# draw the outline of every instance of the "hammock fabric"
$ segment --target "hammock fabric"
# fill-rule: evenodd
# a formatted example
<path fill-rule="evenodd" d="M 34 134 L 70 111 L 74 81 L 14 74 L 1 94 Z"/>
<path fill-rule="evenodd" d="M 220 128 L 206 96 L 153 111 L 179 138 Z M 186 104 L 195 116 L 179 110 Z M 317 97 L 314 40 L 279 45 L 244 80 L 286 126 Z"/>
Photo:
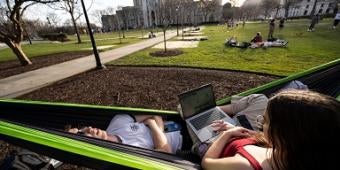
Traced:
<path fill-rule="evenodd" d="M 83 125 L 92 126 L 105 129 L 114 115 L 119 114 L 125 114 L 138 115 L 149 114 L 160 115 L 164 117 L 168 120 L 176 121 L 185 127 L 185 123 L 176 111 L 167 111 L 143 109 L 100 106 L 42 102 L 5 99 L 0 99 L 0 139 L 4 140 L 8 142 L 31 150 L 38 153 L 48 156 L 66 163 L 70 163 L 97 169 L 194 169 L 200 169 L 200 160 L 196 157 L 192 155 L 177 155 L 164 153 L 105 141 L 67 133 L 63 131 L 65 125 L 69 124 L 74 125 Z M 304 83 L 311 89 L 335 97 L 340 96 L 340 59 L 305 71 L 238 94 L 244 96 L 255 93 L 263 93 L 269 96 L 289 82 L 293 80 L 298 80 Z M 188 150 L 192 144 L 184 127 L 182 130 L 184 150 Z M 218 105 L 225 104 L 230 102 L 230 96 L 217 102 Z"/>

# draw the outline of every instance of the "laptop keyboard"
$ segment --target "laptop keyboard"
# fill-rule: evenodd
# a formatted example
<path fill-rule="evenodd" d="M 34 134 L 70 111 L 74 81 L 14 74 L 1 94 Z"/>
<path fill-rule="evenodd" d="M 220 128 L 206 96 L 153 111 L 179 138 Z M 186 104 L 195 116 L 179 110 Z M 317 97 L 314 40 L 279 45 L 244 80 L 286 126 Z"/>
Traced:
<path fill-rule="evenodd" d="M 213 110 L 213 111 L 206 113 L 191 120 L 190 119 L 190 123 L 194 126 L 196 130 L 199 130 L 211 124 L 212 121 L 223 119 L 225 116 L 221 112 L 217 110 Z"/>

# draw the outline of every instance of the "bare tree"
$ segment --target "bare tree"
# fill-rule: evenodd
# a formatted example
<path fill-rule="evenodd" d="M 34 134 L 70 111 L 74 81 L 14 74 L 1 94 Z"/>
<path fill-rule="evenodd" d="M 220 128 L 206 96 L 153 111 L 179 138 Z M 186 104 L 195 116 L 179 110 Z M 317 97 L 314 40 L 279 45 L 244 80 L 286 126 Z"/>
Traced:
<path fill-rule="evenodd" d="M 243 10 L 245 14 L 243 15 L 248 19 L 254 19 L 258 16 L 259 12 L 259 1 L 257 0 L 248 0 L 244 2 L 241 8 L 241 10 Z"/>
<path fill-rule="evenodd" d="M 177 14 L 180 19 L 181 28 L 182 32 L 182 41 L 184 38 L 184 24 L 188 24 L 188 23 L 190 16 L 190 12 L 188 12 L 190 8 L 191 6 L 192 8 L 193 2 L 194 1 L 188 0 L 178 0 L 176 1 L 178 10 L 177 12 L 178 12 Z"/>
<path fill-rule="evenodd" d="M 121 22 L 122 23 L 120 20 L 119 16 L 116 14 L 114 17 L 114 22 L 112 23 L 116 26 L 113 27 L 117 28 L 118 35 L 120 44 L 122 43 L 121 31 L 122 29 L 121 24 L 122 26 Z"/>
<path fill-rule="evenodd" d="M 186 16 L 186 20 L 188 24 L 195 25 L 196 23 L 196 18 L 198 11 L 198 5 L 199 3 L 195 1 L 188 0 L 185 5 L 184 12 L 184 13 Z"/>
<path fill-rule="evenodd" d="M 48 23 L 49 21 L 52 26 L 52 23 L 54 27 L 57 26 L 57 25 L 60 20 L 60 19 L 56 13 L 49 12 L 47 15 Z"/>
<path fill-rule="evenodd" d="M 284 2 L 283 6 L 285 10 L 285 18 L 288 18 L 289 12 L 290 7 L 294 4 L 298 2 L 301 2 L 303 0 L 284 0 Z"/>
<path fill-rule="evenodd" d="M 164 42 L 164 50 L 165 54 L 167 52 L 166 39 L 166 32 L 171 24 L 174 23 L 174 19 L 172 14 L 175 14 L 177 5 L 175 1 L 169 0 L 161 0 L 157 5 L 156 10 L 158 23 L 161 27 L 163 32 Z"/>
<path fill-rule="evenodd" d="M 201 0 L 201 9 L 203 14 L 204 20 L 204 22 L 207 22 L 208 20 L 208 15 L 214 12 L 220 4 L 219 5 L 218 1 L 210 0 L 211 1 L 207 0 Z"/>
<path fill-rule="evenodd" d="M 31 62 L 23 51 L 21 47 L 21 42 L 23 38 L 24 31 L 23 20 L 22 18 L 26 9 L 33 5 L 38 3 L 45 4 L 55 2 L 58 0 L 6 0 L 5 4 L 0 4 L 0 9 L 1 13 L 0 20 L 0 42 L 2 42 L 9 46 L 9 47 L 17 57 L 20 62 L 23 66 L 26 65 L 33 64 Z"/>
<path fill-rule="evenodd" d="M 91 13 L 91 14 L 96 20 L 96 21 L 102 25 L 103 25 L 102 20 L 102 15 L 106 15 L 105 12 L 105 10 L 96 10 Z"/>
<path fill-rule="evenodd" d="M 233 18 L 234 16 L 234 14 L 232 9 L 232 5 L 231 3 L 227 3 L 223 5 L 222 13 L 222 17 L 224 21 L 228 21 L 228 20 Z"/>
<path fill-rule="evenodd" d="M 316 8 L 318 1 L 319 0 L 314 0 L 314 1 L 311 13 L 310 12 L 310 16 L 313 16 L 315 14 Z"/>
<path fill-rule="evenodd" d="M 128 19 L 129 15 L 127 10 L 124 10 L 124 7 L 120 6 L 118 6 L 118 10 L 116 14 L 117 15 L 117 19 L 119 22 L 119 26 L 121 33 L 122 31 L 123 38 L 125 38 L 125 30 L 129 29 L 128 28 Z"/>
<path fill-rule="evenodd" d="M 49 7 L 53 8 L 51 9 L 61 10 L 65 11 L 70 15 L 71 19 L 74 29 L 75 32 L 77 36 L 78 43 L 81 43 L 80 33 L 79 32 L 77 24 L 77 21 L 83 14 L 82 10 L 80 6 L 80 0 L 61 0 L 60 3 L 56 3 L 55 5 Z M 93 1 L 94 0 L 91 0 L 91 4 L 88 8 L 87 11 L 91 8 Z"/>
<path fill-rule="evenodd" d="M 111 7 L 108 7 L 108 8 L 101 10 L 94 10 L 96 11 L 92 12 L 92 16 L 96 18 L 97 22 L 101 24 L 102 25 L 103 25 L 102 18 L 103 15 L 113 15 L 115 13 L 115 9 Z"/>
<path fill-rule="evenodd" d="M 111 15 L 115 14 L 116 10 L 117 9 L 110 7 L 107 7 L 105 10 L 104 8 L 105 12 L 106 15 Z"/>
<path fill-rule="evenodd" d="M 274 9 L 275 9 L 275 13 L 274 18 L 277 18 L 278 13 L 281 7 L 281 6 L 280 2 L 279 2 Z"/>
<path fill-rule="evenodd" d="M 236 5 L 237 0 L 229 0 L 231 4 L 232 7 L 235 7 Z"/>
<path fill-rule="evenodd" d="M 279 4 L 280 3 L 279 0 L 262 0 L 260 6 L 263 10 L 263 13 L 265 17 L 266 20 L 267 18 L 268 14 L 269 16 L 270 11 L 277 7 Z"/>
<path fill-rule="evenodd" d="M 135 9 L 131 11 L 131 14 L 133 18 L 136 28 L 140 29 L 141 33 L 141 36 L 144 37 L 144 28 L 143 30 L 144 23 L 141 21 L 143 21 L 142 16 L 142 10 L 140 8 L 136 7 L 133 8 Z"/>

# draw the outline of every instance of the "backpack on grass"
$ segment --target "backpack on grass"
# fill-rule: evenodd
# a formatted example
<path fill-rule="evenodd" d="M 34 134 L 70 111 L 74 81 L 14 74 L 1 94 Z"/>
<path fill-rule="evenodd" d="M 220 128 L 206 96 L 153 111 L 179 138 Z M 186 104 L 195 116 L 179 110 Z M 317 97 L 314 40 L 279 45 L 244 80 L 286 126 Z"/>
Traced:
<path fill-rule="evenodd" d="M 5 159 L 0 162 L 0 169 L 3 170 L 53 170 L 62 165 L 62 162 L 59 161 L 48 157 L 44 156 L 38 154 L 25 149 L 20 149 L 19 151 L 15 150 L 11 152 L 7 155 Z"/>

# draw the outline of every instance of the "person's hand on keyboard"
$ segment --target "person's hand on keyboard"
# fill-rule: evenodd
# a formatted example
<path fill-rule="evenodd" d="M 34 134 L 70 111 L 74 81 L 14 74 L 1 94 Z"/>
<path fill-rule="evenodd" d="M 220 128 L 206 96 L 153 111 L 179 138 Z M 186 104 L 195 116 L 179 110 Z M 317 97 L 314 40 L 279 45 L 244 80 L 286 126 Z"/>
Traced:
<path fill-rule="evenodd" d="M 215 132 L 219 133 L 223 131 L 225 131 L 231 128 L 235 127 L 235 126 L 229 123 L 222 120 L 216 120 L 212 122 L 210 126 L 212 127 Z"/>

